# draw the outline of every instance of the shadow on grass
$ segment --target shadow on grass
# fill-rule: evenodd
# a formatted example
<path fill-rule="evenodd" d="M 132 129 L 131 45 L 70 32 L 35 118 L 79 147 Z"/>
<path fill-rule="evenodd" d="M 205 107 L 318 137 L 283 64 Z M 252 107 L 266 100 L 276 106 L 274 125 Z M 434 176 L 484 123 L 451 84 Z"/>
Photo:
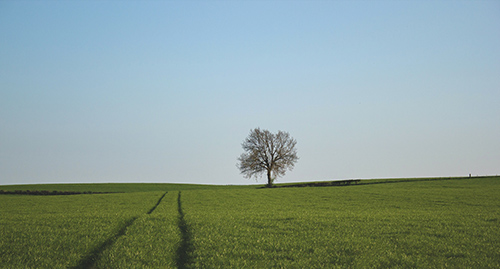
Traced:
<path fill-rule="evenodd" d="M 79 262 L 77 266 L 72 268 L 78 269 L 89 268 L 94 268 L 95 264 L 100 258 L 101 254 L 110 246 L 121 236 L 125 235 L 127 228 L 133 224 L 137 217 L 133 217 L 127 221 L 123 224 L 115 235 L 109 238 L 100 245 L 93 250 L 90 254 L 86 256 Z"/>
<path fill-rule="evenodd" d="M 181 192 L 179 190 L 178 199 L 178 214 L 179 212 L 178 226 L 181 232 L 181 242 L 177 251 L 177 258 L 176 262 L 177 268 L 187 268 L 187 266 L 190 262 L 190 254 L 192 250 L 191 239 L 191 235 L 187 224 L 184 218 L 184 214 L 182 208 L 181 196 Z"/>

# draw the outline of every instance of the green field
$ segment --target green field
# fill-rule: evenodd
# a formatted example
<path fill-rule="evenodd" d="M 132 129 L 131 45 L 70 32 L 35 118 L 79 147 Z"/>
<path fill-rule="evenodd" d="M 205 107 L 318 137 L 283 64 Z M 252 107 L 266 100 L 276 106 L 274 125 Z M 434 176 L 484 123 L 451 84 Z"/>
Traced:
<path fill-rule="evenodd" d="M 335 187 L 314 187 L 262 189 L 255 186 L 214 186 L 171 184 L 96 184 L 0 186 L 1 190 L 41 190 L 115 192 L 122 193 L 46 196 L 0 194 L 0 268 L 367 268 L 406 267 L 421 268 L 500 268 L 500 177 L 479 178 L 384 180 L 366 181 L 362 183 L 378 183 Z"/>
<path fill-rule="evenodd" d="M 6 185 L 0 186 L 0 190 L 8 191 L 23 190 L 38 190 L 57 191 L 98 192 L 121 192 L 125 193 L 136 192 L 151 192 L 157 191 L 161 192 L 172 191 L 178 191 L 204 189 L 248 188 L 252 186 L 245 186 L 227 185 L 228 186 L 217 185 L 181 184 L 155 183 L 100 183 L 98 184 L 43 184 L 21 185 Z"/>

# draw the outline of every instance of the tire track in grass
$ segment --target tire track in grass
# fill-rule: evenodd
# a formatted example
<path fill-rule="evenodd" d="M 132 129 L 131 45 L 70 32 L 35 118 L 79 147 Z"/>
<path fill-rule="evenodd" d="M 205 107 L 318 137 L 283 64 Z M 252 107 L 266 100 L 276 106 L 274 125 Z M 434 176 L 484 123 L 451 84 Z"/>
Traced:
<path fill-rule="evenodd" d="M 116 234 L 109 238 L 100 245 L 93 250 L 90 254 L 86 256 L 79 262 L 77 266 L 73 267 L 75 269 L 94 268 L 96 263 L 100 258 L 100 257 L 105 250 L 113 245 L 121 236 L 125 235 L 127 228 L 131 226 L 138 217 L 137 216 L 129 219 L 119 228 Z M 152 209 L 147 212 L 147 214 L 151 214 L 157 207 L 168 192 L 165 192 L 160 198 L 156 204 Z"/>
<path fill-rule="evenodd" d="M 177 259 L 176 263 L 178 268 L 182 269 L 187 268 L 187 266 L 190 262 L 190 254 L 192 250 L 191 239 L 191 235 L 187 224 L 184 218 L 184 214 L 182 208 L 181 196 L 181 192 L 179 190 L 178 199 L 178 210 L 179 216 L 178 225 L 181 232 L 181 242 L 177 251 Z"/>
<path fill-rule="evenodd" d="M 79 262 L 77 266 L 72 268 L 79 269 L 90 268 L 94 268 L 95 263 L 99 260 L 101 255 L 104 250 L 113 245 L 116 240 L 121 236 L 125 235 L 127 228 L 133 224 L 133 222 L 139 217 L 133 217 L 125 222 L 120 228 L 117 233 L 113 236 L 109 238 L 100 245 L 93 250 L 90 254 L 86 256 Z"/>
<path fill-rule="evenodd" d="M 168 192 L 166 192 L 162 195 L 164 196 L 161 196 L 157 203 L 147 214 L 151 214 L 157 207 L 161 202 L 162 200 Z"/>

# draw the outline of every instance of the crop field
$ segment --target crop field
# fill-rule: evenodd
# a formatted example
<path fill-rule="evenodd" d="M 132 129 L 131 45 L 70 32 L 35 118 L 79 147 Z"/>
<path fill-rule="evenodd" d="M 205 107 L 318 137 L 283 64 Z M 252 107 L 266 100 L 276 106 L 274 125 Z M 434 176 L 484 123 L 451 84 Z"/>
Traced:
<path fill-rule="evenodd" d="M 336 187 L 268 188 L 230 186 L 216 187 L 165 185 L 160 189 L 155 186 L 132 187 L 123 193 L 40 196 L 0 194 L 0 268 L 367 268 L 405 267 L 428 268 L 500 268 L 500 177 L 394 182 Z M 108 186 L 104 190 L 95 185 L 92 191 L 114 191 Z M 66 187 L 57 190 L 76 190 Z"/>

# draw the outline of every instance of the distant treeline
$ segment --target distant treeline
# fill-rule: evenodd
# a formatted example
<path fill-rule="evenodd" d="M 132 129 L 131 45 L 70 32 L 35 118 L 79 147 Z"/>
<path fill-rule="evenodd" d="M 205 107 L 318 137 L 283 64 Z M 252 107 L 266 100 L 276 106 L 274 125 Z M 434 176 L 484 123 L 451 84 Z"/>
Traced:
<path fill-rule="evenodd" d="M 82 192 L 76 191 L 62 191 L 34 190 L 18 190 L 10 191 L 0 190 L 0 195 L 3 194 L 25 195 L 68 195 L 89 194 L 97 194 L 116 193 L 114 192 L 98 192 L 86 191 Z"/>

